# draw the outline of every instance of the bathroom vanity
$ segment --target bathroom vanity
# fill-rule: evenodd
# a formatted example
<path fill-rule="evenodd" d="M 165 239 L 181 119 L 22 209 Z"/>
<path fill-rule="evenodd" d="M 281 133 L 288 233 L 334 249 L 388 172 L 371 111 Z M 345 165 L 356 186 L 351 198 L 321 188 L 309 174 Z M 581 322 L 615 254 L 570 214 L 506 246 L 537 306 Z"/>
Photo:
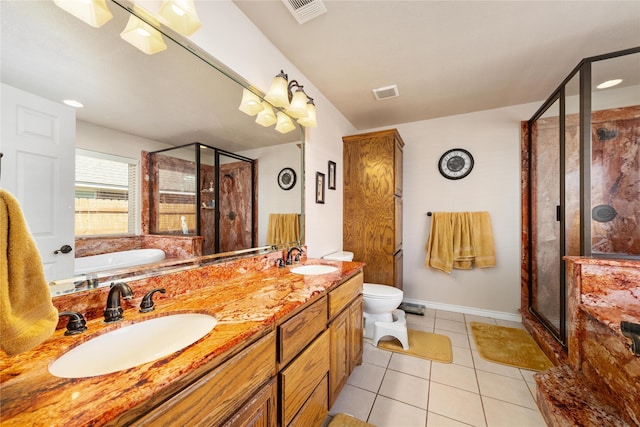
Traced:
<path fill-rule="evenodd" d="M 130 302 L 123 301 L 125 320 L 105 325 L 100 317 L 89 320 L 87 333 L 66 337 L 63 329 L 58 329 L 52 337 L 31 351 L 12 357 L 0 356 L 0 372 L 2 383 L 0 422 L 4 425 L 208 425 L 320 426 L 350 372 L 362 359 L 362 263 L 303 259 L 303 264 L 331 264 L 337 271 L 318 275 L 304 275 L 291 272 L 291 267 L 275 268 L 275 260 L 283 254 L 274 253 L 165 275 L 130 284 L 136 297 Z M 210 333 L 195 343 L 166 357 L 122 371 L 90 378 L 59 378 L 49 374 L 48 365 L 73 347 L 111 330 L 159 316 L 188 312 L 196 312 L 214 315 L 218 322 Z M 148 290 L 165 286 L 167 293 L 157 295 L 156 310 L 150 313 L 139 313 L 137 309 L 141 298 Z M 84 299 L 104 303 L 108 289 L 98 289 Z M 118 357 L 118 350 L 113 348 L 113 357 Z M 94 314 L 97 309 L 83 311 Z"/>

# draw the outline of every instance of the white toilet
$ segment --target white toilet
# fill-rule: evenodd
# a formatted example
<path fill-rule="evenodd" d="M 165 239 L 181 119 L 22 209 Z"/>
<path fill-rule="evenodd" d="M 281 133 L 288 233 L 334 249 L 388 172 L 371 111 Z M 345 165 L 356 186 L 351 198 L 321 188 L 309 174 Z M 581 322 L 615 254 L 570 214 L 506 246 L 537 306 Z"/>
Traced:
<path fill-rule="evenodd" d="M 403 291 L 391 286 L 378 284 L 364 283 L 363 290 L 364 312 L 364 336 L 373 340 L 373 344 L 377 345 L 380 340 L 386 336 L 391 336 L 399 340 L 405 350 L 409 349 L 406 323 L 405 312 L 397 307 L 401 304 L 403 297 Z M 353 253 L 346 251 L 340 251 L 324 256 L 323 259 L 342 261 L 353 261 Z"/>

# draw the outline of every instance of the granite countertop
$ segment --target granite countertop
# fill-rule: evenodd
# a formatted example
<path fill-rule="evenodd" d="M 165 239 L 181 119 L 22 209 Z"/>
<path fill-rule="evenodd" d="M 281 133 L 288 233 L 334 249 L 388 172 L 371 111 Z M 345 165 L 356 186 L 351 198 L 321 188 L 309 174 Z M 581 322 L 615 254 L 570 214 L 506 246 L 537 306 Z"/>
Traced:
<path fill-rule="evenodd" d="M 99 318 L 87 322 L 88 332 L 74 336 L 64 336 L 64 329 L 58 329 L 51 338 L 30 351 L 11 357 L 0 352 L 0 423 L 4 426 L 104 425 L 118 420 L 129 411 L 144 405 L 152 405 L 175 393 L 258 338 L 275 329 L 278 322 L 297 309 L 316 299 L 362 269 L 363 263 L 319 260 L 308 260 L 305 264 L 321 263 L 337 266 L 339 270 L 330 274 L 301 276 L 290 272 L 291 267 L 281 268 L 273 267 L 262 271 L 238 274 L 214 285 L 191 291 L 186 285 L 180 293 L 156 301 L 156 310 L 150 313 L 140 313 L 134 308 L 125 309 L 124 320 L 113 324 L 106 324 Z M 71 348 L 101 334 L 142 320 L 182 312 L 195 312 L 211 314 L 219 321 L 210 333 L 195 343 L 169 356 L 127 370 L 95 377 L 74 379 L 58 378 L 48 372 L 48 365 Z M 191 270 L 188 275 L 203 275 L 197 270 Z M 167 295 L 172 293 L 167 286 Z M 117 357 L 117 348 L 112 353 Z"/>

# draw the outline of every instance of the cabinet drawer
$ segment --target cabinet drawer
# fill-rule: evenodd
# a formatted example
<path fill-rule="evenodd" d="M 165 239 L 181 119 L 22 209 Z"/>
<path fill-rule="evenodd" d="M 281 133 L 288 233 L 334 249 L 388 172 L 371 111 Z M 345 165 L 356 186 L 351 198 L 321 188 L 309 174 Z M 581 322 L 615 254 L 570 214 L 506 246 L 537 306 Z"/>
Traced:
<path fill-rule="evenodd" d="M 311 344 L 286 368 L 280 373 L 281 413 L 282 420 L 281 425 L 285 426 L 289 424 L 313 392 L 320 381 L 325 377 L 329 370 L 329 333 L 326 331 Z"/>
<path fill-rule="evenodd" d="M 320 333 L 326 328 L 327 314 L 327 297 L 321 299 L 314 303 L 279 326 L 279 356 L 280 366 L 283 367 L 291 360 L 308 344 Z"/>
<path fill-rule="evenodd" d="M 300 427 L 321 426 L 328 413 L 327 401 L 328 397 L 328 381 L 326 375 L 319 385 L 318 384 L 312 394 L 298 414 L 297 414 L 288 427 Z"/>
<path fill-rule="evenodd" d="M 247 400 L 264 384 L 276 374 L 275 339 L 275 334 L 272 332 L 197 381 L 157 408 L 153 410 L 133 424 L 137 426 L 172 426 L 181 425 L 198 426 L 219 425 L 235 411 L 239 409 L 238 406 Z"/>
<path fill-rule="evenodd" d="M 361 272 L 352 278 L 346 281 L 337 288 L 333 290 L 329 293 L 329 319 L 331 319 L 341 311 L 358 295 L 362 293 L 364 278 Z"/>

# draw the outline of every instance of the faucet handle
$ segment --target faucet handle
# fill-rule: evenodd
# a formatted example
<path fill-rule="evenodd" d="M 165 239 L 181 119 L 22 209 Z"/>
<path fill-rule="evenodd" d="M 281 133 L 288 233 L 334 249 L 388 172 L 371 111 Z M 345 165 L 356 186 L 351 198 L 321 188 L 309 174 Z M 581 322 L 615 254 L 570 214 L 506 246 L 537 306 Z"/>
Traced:
<path fill-rule="evenodd" d="M 79 334 L 87 330 L 86 322 L 83 316 L 78 312 L 68 311 L 58 313 L 58 317 L 68 316 L 69 320 L 66 327 L 67 329 L 64 334 L 66 336 Z"/>
<path fill-rule="evenodd" d="M 152 298 L 155 293 L 159 292 L 164 294 L 167 291 L 163 288 L 158 288 L 150 291 L 144 296 L 141 302 L 139 312 L 144 313 L 153 311 L 156 307 Z"/>

